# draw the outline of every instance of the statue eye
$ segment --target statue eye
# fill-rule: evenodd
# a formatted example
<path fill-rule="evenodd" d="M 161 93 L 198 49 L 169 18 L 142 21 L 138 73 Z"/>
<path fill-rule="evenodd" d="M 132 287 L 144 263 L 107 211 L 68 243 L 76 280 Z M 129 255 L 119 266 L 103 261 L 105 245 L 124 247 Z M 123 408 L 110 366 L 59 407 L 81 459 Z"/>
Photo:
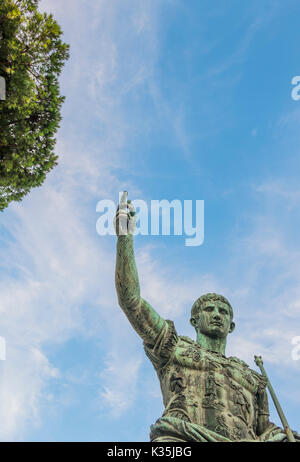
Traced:
<path fill-rule="evenodd" d="M 211 311 L 215 308 L 213 306 L 209 306 L 205 308 L 205 311 Z"/>

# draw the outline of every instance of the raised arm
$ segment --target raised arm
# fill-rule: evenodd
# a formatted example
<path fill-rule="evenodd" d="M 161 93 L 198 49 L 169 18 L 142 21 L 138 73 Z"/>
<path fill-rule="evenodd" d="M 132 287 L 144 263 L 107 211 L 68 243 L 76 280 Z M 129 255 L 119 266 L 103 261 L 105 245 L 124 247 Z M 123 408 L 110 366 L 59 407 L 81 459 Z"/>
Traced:
<path fill-rule="evenodd" d="M 117 293 L 120 307 L 122 308 L 133 327 L 142 338 L 147 345 L 155 345 L 158 337 L 164 329 L 168 329 L 168 324 L 140 295 L 140 288 L 134 253 L 133 236 L 136 221 L 134 208 L 130 201 L 127 201 L 127 193 L 125 192 L 122 197 L 116 214 L 115 223 L 116 234 L 118 235 L 115 280 Z"/>

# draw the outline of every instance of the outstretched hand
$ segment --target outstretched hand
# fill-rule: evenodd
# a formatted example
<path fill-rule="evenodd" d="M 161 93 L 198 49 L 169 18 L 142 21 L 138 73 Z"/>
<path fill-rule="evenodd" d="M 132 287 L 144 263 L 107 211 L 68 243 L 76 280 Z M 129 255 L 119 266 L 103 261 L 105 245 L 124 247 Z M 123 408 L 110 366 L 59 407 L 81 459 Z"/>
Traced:
<path fill-rule="evenodd" d="M 128 194 L 126 190 L 122 194 L 119 205 L 117 209 L 116 215 L 114 221 L 115 230 L 118 237 L 119 236 L 133 234 L 135 230 L 136 226 L 136 213 L 133 205 L 130 200 L 127 200 L 127 196 Z"/>

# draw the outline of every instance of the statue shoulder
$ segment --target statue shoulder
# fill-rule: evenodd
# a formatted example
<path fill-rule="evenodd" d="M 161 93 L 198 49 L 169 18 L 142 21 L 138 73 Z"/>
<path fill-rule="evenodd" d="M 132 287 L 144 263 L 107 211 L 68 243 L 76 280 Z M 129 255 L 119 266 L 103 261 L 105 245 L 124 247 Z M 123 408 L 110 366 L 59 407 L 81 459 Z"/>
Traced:
<path fill-rule="evenodd" d="M 239 366 L 246 369 L 250 369 L 248 364 L 244 361 L 236 357 L 232 356 L 230 357 L 228 357 L 228 361 L 234 366 L 234 365 Z"/>
<path fill-rule="evenodd" d="M 179 336 L 179 340 L 182 345 L 184 346 L 184 345 L 188 346 L 193 345 L 197 346 L 197 342 L 186 336 Z"/>
<path fill-rule="evenodd" d="M 202 353 L 202 349 L 198 343 L 190 338 L 186 336 L 178 336 L 178 341 L 177 346 L 178 350 L 177 351 L 182 353 L 185 356 L 189 355 L 193 353 Z"/>
<path fill-rule="evenodd" d="M 228 360 L 231 366 L 238 369 L 242 371 L 244 376 L 248 377 L 249 381 L 254 381 L 256 384 L 257 392 L 263 392 L 265 389 L 267 384 L 267 380 L 263 375 L 252 369 L 249 366 L 246 362 L 236 357 L 228 357 Z"/>

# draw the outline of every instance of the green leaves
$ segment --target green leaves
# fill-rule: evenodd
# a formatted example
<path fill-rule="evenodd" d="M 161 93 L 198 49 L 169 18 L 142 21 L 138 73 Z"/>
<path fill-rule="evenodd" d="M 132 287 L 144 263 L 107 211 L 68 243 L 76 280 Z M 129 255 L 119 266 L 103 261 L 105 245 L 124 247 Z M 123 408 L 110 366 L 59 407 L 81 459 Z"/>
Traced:
<path fill-rule="evenodd" d="M 69 57 L 69 46 L 61 41 L 62 30 L 51 15 L 37 12 L 38 0 L 1 0 L 0 11 L 0 75 L 6 79 L 6 101 L 0 101 L 0 210 L 6 208 L 11 201 L 18 201 L 34 187 L 40 186 L 46 178 L 46 174 L 57 164 L 57 157 L 54 153 L 55 137 L 61 118 L 61 107 L 64 99 L 59 90 L 58 77 L 62 70 L 64 63 Z"/>

